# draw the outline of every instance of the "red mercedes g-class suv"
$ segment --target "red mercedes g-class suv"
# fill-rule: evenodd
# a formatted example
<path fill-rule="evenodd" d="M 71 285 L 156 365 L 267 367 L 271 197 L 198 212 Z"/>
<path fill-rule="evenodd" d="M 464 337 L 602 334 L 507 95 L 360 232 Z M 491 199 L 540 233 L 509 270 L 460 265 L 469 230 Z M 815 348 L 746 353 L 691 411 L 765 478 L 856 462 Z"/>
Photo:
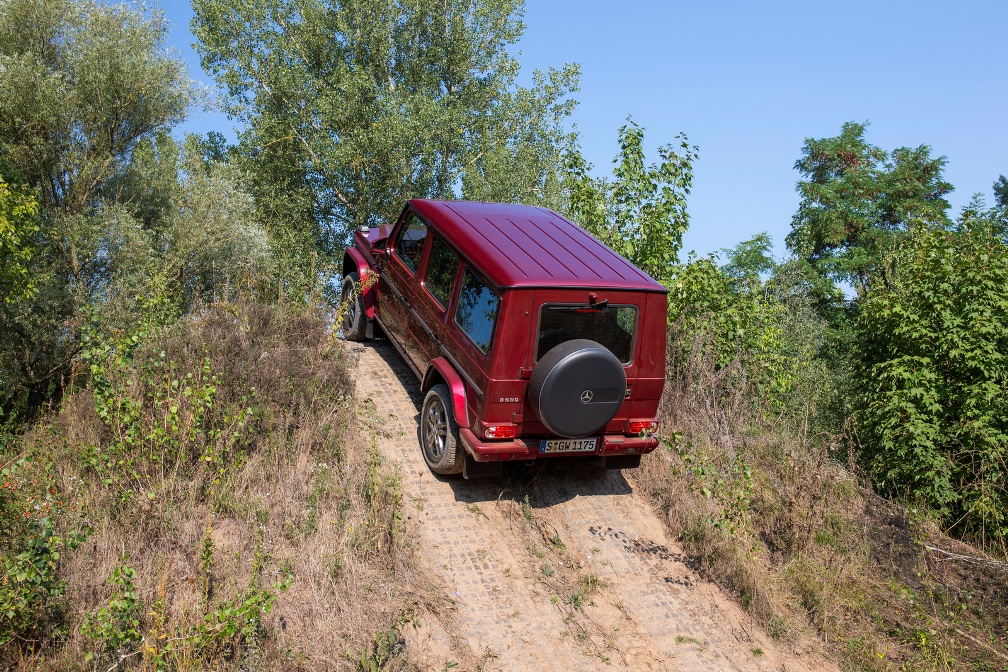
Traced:
<path fill-rule="evenodd" d="M 424 400 L 420 417 L 420 448 L 429 467 L 437 474 L 463 473 L 466 478 L 500 474 L 504 461 L 579 455 L 602 455 L 610 468 L 631 468 L 657 446 L 655 418 L 664 383 L 667 289 L 566 218 L 544 208 L 505 204 L 413 199 L 393 225 L 358 231 L 343 261 L 344 336 L 352 341 L 371 338 L 376 322 L 420 380 Z"/>

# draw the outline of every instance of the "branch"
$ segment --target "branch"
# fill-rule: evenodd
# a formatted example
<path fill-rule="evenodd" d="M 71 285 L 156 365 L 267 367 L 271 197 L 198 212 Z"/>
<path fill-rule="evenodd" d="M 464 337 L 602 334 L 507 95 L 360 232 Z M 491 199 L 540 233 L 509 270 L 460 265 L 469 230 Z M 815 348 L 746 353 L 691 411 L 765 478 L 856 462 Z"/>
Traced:
<path fill-rule="evenodd" d="M 106 670 L 106 672 L 111 672 L 117 668 L 121 663 L 130 658 L 141 653 L 142 649 L 137 650 L 127 654 L 122 654 L 117 661 Z"/>
<path fill-rule="evenodd" d="M 947 557 L 941 560 L 957 560 L 990 568 L 1002 571 L 1008 571 L 1008 564 L 991 559 L 954 553 L 940 548 L 924 544 L 924 549 L 939 553 Z"/>
<path fill-rule="evenodd" d="M 1002 659 L 1008 661 L 1008 656 L 988 644 L 969 634 L 955 627 L 955 632 L 982 646 Z"/>

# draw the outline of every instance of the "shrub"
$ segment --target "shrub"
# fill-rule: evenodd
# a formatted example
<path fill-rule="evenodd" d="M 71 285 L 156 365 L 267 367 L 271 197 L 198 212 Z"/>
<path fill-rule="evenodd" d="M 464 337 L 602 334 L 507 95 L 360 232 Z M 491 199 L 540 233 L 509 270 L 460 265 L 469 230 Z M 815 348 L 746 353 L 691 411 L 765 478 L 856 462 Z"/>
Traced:
<path fill-rule="evenodd" d="M 3 523 L 0 539 L 0 550 L 3 554 L 3 573 L 0 577 L 0 649 L 17 640 L 27 642 L 30 648 L 42 647 L 59 621 L 67 584 L 60 574 L 64 552 L 75 550 L 91 531 L 82 525 L 60 520 L 67 517 L 63 500 L 57 497 L 57 491 L 49 486 L 44 469 L 24 456 L 6 464 L 0 452 L 0 487 L 0 519 Z M 61 526 L 69 530 L 61 534 Z"/>
<path fill-rule="evenodd" d="M 874 292 L 861 305 L 856 343 L 859 410 L 866 465 L 883 491 L 921 500 L 957 531 L 986 544 L 1008 550 L 1008 296 L 1008 251 L 992 218 L 976 208 L 966 212 L 955 229 L 918 227 L 895 259 L 896 279 L 892 284 Z"/>

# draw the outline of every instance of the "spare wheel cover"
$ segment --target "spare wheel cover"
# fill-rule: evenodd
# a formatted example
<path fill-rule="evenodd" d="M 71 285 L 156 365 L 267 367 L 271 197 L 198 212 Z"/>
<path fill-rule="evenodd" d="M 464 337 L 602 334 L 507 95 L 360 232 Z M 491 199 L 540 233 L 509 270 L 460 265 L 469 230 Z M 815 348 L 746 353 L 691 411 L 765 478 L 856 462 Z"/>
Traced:
<path fill-rule="evenodd" d="M 566 438 L 582 437 L 601 430 L 617 413 L 624 400 L 626 388 L 626 375 L 623 366 L 609 350 L 595 341 L 584 339 L 574 339 L 558 345 L 541 357 L 531 376 L 528 392 L 531 405 L 548 431 Z"/>

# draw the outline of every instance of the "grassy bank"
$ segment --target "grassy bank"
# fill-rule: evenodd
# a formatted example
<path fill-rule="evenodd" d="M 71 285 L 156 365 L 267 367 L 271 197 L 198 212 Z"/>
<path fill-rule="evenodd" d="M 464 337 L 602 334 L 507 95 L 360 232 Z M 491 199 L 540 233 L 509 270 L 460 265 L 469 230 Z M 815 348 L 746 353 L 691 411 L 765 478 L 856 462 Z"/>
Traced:
<path fill-rule="evenodd" d="M 670 371 L 684 372 L 669 379 L 660 418 L 666 441 L 634 475 L 634 483 L 657 508 L 671 533 L 680 540 L 695 566 L 737 596 L 744 608 L 774 637 L 792 642 L 796 647 L 823 648 L 846 670 L 898 671 L 963 670 L 1008 670 L 1008 563 L 947 536 L 913 506 L 879 498 L 855 469 L 848 450 L 856 437 L 810 437 L 799 427 L 758 417 L 736 389 L 729 389 L 700 362 L 677 362 L 672 350 Z"/>
<path fill-rule="evenodd" d="M 256 305 L 218 305 L 153 337 L 149 329 L 130 334 L 90 334 L 85 355 L 87 370 L 69 385 L 63 404 L 24 433 L 4 437 L 0 454 L 3 573 L 0 590 L 0 669 L 295 669 L 402 668 L 410 666 L 401 631 L 436 594 L 418 569 L 403 518 L 397 477 L 382 464 L 371 439 L 374 429 L 356 406 L 346 352 L 320 317 Z"/>

